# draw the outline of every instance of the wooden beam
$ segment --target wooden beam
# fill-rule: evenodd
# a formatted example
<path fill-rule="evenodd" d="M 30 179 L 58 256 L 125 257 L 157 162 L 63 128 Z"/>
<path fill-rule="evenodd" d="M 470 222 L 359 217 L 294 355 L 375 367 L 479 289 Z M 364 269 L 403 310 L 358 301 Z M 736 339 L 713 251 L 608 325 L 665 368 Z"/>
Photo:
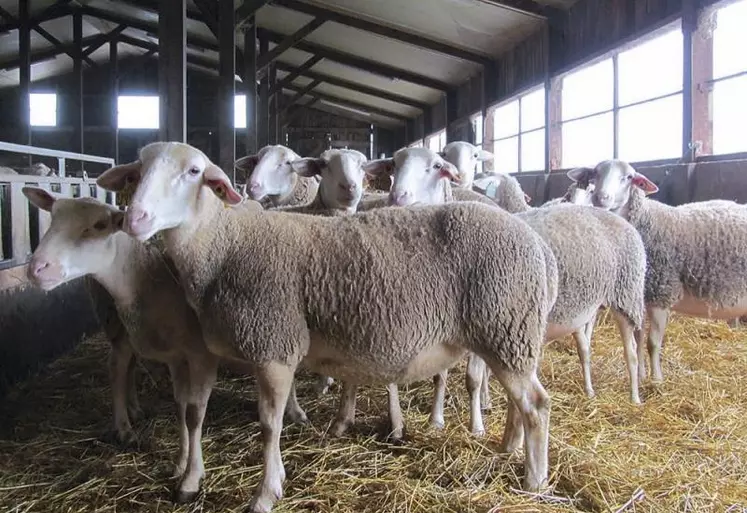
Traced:
<path fill-rule="evenodd" d="M 39 14 L 30 18 L 29 23 L 30 28 L 32 28 L 43 22 L 69 15 L 73 11 L 68 5 L 60 5 L 54 4 Z M 16 20 L 0 25 L 0 33 L 3 33 L 20 29 L 19 22 L 16 18 Z"/>
<path fill-rule="evenodd" d="M 302 41 L 294 45 L 298 50 L 317 55 L 329 60 L 391 79 L 400 79 L 418 85 L 441 91 L 448 91 L 453 86 L 439 80 L 417 74 L 412 72 L 360 57 L 331 48 Z M 284 40 L 286 36 L 282 34 L 261 28 L 261 34 L 265 34 L 271 42 L 278 44 Z"/>
<path fill-rule="evenodd" d="M 116 39 L 118 35 L 122 33 L 127 27 L 126 25 L 119 25 L 115 29 L 105 34 L 98 35 L 95 42 L 91 44 L 86 48 L 84 52 L 84 56 L 88 56 L 106 44 L 110 43 Z"/>
<path fill-rule="evenodd" d="M 306 72 L 311 68 L 322 60 L 322 57 L 314 55 L 310 58 L 299 67 L 295 68 L 286 65 L 280 62 L 276 62 L 277 69 L 290 72 L 282 80 L 278 81 L 270 91 L 270 94 L 274 94 L 286 85 L 290 84 L 299 76 Z"/>
<path fill-rule="evenodd" d="M 6 19 L 8 24 L 14 25 L 18 25 L 18 20 L 9 12 L 0 6 L 0 17 Z"/>
<path fill-rule="evenodd" d="M 303 70 L 298 74 L 313 79 L 318 79 L 331 85 L 344 88 L 390 101 L 414 107 L 423 110 L 430 108 L 430 105 L 421 101 L 403 96 L 380 89 L 317 72 Z M 284 63 L 278 62 L 277 69 L 291 73 L 283 79 L 282 83 L 286 83 L 287 78 L 302 68 L 295 68 Z"/>
<path fill-rule="evenodd" d="M 219 43 L 220 49 L 218 101 L 219 101 L 218 132 L 218 144 L 219 150 L 218 161 L 219 167 L 231 176 L 235 184 L 235 171 L 234 164 L 236 160 L 235 151 L 235 111 L 234 107 L 235 101 L 235 59 L 236 55 L 235 48 L 235 13 L 233 0 L 218 0 Z"/>
<path fill-rule="evenodd" d="M 521 14 L 530 16 L 541 19 L 545 19 L 553 15 L 558 11 L 562 11 L 563 10 L 549 6 L 543 5 L 532 0 L 479 0 L 484 3 L 493 5 L 497 7 L 510 10 Z"/>
<path fill-rule="evenodd" d="M 316 18 L 311 21 L 292 34 L 287 36 L 271 50 L 265 54 L 260 54 L 257 65 L 258 69 L 262 70 L 283 53 L 294 46 L 311 33 L 325 23 L 325 20 L 321 18 Z"/>
<path fill-rule="evenodd" d="M 20 80 L 19 89 L 20 100 L 19 105 L 20 110 L 19 117 L 21 121 L 18 140 L 19 144 L 31 145 L 30 108 L 30 89 L 31 67 L 30 40 L 29 7 L 29 0 L 19 0 L 18 4 L 19 12 L 19 77 Z"/>
<path fill-rule="evenodd" d="M 269 78 L 267 74 L 260 80 L 258 95 L 259 96 L 257 120 L 258 124 L 258 147 L 262 147 L 268 144 L 269 138 Z M 259 43 L 259 51 L 260 55 L 267 52 L 269 48 L 269 42 L 267 36 L 258 31 Z"/>
<path fill-rule="evenodd" d="M 342 106 L 348 107 L 397 120 L 404 121 L 411 119 L 401 114 L 366 104 L 356 102 L 336 96 L 318 92 L 313 92 L 311 93 L 307 93 L 308 96 L 315 98 L 321 101 L 325 101 L 338 104 Z M 286 87 L 286 89 L 296 92 L 302 91 L 303 87 L 292 85 Z"/>
<path fill-rule="evenodd" d="M 255 15 L 258 10 L 269 2 L 269 0 L 244 0 L 242 4 L 236 9 L 235 18 L 237 25 L 243 25 L 248 20 Z"/>
<path fill-rule="evenodd" d="M 119 68 L 119 73 L 118 77 L 120 80 L 131 73 L 133 71 L 141 67 L 143 63 L 147 62 L 150 58 L 157 54 L 157 46 L 153 45 L 156 47 L 150 49 L 144 54 L 132 57 L 122 62 L 122 64 Z"/>
<path fill-rule="evenodd" d="M 257 56 L 256 47 L 256 24 L 252 18 L 249 23 L 244 26 L 244 75 L 242 77 L 246 91 L 246 151 L 247 155 L 255 154 L 258 150 L 257 139 L 257 105 L 256 60 Z"/>
<path fill-rule="evenodd" d="M 73 38 L 75 49 L 73 63 L 73 92 L 71 104 L 72 122 L 74 130 L 72 143 L 70 147 L 71 151 L 79 153 L 85 153 L 83 123 L 84 125 L 83 80 L 83 64 L 82 54 L 83 50 L 82 35 L 82 13 L 77 9 L 73 14 Z M 82 170 L 83 163 L 81 161 L 80 165 Z"/>
<path fill-rule="evenodd" d="M 491 61 L 489 57 L 418 35 L 357 17 L 296 0 L 273 0 L 273 4 L 297 11 L 308 15 L 373 33 L 398 41 L 463 60 L 483 65 Z"/>
<path fill-rule="evenodd" d="M 304 96 L 308 94 L 316 87 L 321 84 L 321 80 L 315 80 L 294 94 L 283 108 L 279 114 L 282 116 Z"/>
<path fill-rule="evenodd" d="M 119 84 L 118 39 L 118 34 L 115 34 L 109 43 L 109 84 L 110 100 L 111 132 L 112 140 L 111 155 L 115 162 L 119 162 L 118 125 L 118 106 Z"/>
<path fill-rule="evenodd" d="M 158 53 L 159 113 L 160 117 L 159 128 L 159 139 L 165 141 L 186 142 L 186 42 L 187 38 L 186 23 L 186 0 L 159 0 L 160 13 L 158 21 Z"/>
<path fill-rule="evenodd" d="M 62 48 L 50 47 L 36 52 L 30 55 L 30 64 L 34 64 L 48 60 L 73 50 L 75 46 L 73 42 L 68 44 L 64 44 Z M 10 70 L 18 68 L 21 66 L 21 58 L 19 57 L 0 63 L 0 70 Z M 83 39 L 83 44 L 86 45 L 94 41 L 97 36 L 90 36 Z"/>
<path fill-rule="evenodd" d="M 204 22 L 215 36 L 220 39 L 220 29 L 218 19 L 218 12 L 216 11 L 215 0 L 193 0 L 193 1 L 202 15 Z"/>

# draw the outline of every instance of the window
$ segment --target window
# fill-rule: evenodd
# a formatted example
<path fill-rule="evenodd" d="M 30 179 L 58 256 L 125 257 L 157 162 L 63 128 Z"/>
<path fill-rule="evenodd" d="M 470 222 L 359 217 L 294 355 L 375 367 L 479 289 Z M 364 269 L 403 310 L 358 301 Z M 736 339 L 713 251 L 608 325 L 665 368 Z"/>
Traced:
<path fill-rule="evenodd" d="M 432 135 L 427 138 L 427 147 L 431 150 L 435 152 L 440 152 L 445 147 L 446 143 L 446 132 L 447 131 L 443 130 Z"/>
<path fill-rule="evenodd" d="M 681 157 L 682 153 L 682 125 L 683 40 L 681 30 L 678 26 L 599 62 L 565 76 L 562 85 L 562 168 L 593 165 L 600 161 L 614 157 L 633 162 Z M 617 98 L 615 98 L 615 84 L 617 84 Z"/>
<path fill-rule="evenodd" d="M 545 169 L 545 88 L 541 87 L 495 109 L 492 114 L 493 130 L 493 153 L 495 157 L 493 164 L 493 169 L 498 172 L 511 173 L 529 171 L 537 171 Z"/>
<path fill-rule="evenodd" d="M 123 129 L 159 129 L 159 96 L 118 96 L 118 128 Z"/>
<path fill-rule="evenodd" d="M 57 126 L 57 98 L 56 94 L 43 93 L 32 93 L 29 95 L 30 117 L 30 126 Z"/>
<path fill-rule="evenodd" d="M 422 147 L 424 146 L 423 141 L 422 139 L 419 139 L 409 145 L 408 144 L 408 148 L 415 148 Z"/>
<path fill-rule="evenodd" d="M 741 0 L 720 9 L 716 12 L 716 27 L 713 33 L 713 77 L 712 102 L 713 137 L 713 154 L 727 154 L 747 151 L 747 113 L 747 52 L 743 51 L 747 43 L 747 33 L 744 29 L 747 18 L 747 0 Z"/>
<path fill-rule="evenodd" d="M 234 127 L 238 129 L 247 129 L 246 106 L 246 95 L 236 95 L 234 103 Z"/>

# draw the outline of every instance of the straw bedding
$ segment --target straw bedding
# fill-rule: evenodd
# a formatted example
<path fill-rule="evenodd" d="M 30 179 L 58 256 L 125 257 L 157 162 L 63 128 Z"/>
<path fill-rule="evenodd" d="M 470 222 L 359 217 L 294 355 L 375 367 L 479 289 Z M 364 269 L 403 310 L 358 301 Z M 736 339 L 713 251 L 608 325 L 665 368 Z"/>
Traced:
<path fill-rule="evenodd" d="M 640 511 L 747 512 L 747 332 L 728 330 L 727 324 L 675 317 L 667 333 L 664 361 L 665 383 L 656 387 L 647 382 L 642 386 L 643 407 L 630 405 L 620 342 L 613 325 L 604 318 L 595 332 L 592 364 L 597 398 L 585 399 L 575 347 L 570 338 L 550 344 L 545 351 L 541 378 L 552 396 L 550 454 L 552 490 L 543 498 L 517 492 L 523 470 L 523 455 L 509 457 L 495 453 L 503 428 L 504 399 L 493 379 L 493 410 L 486 415 L 487 436 L 482 441 L 470 437 L 463 366 L 450 374 L 444 432 L 434 432 L 427 423 L 432 388 L 429 382 L 402 388 L 402 404 L 408 428 L 406 443 L 396 445 L 384 442 L 386 396 L 383 388 L 366 387 L 359 396 L 357 425 L 341 440 L 326 435 L 337 404 L 337 390 L 321 399 L 313 398 L 313 377 L 302 372 L 297 393 L 311 420 L 311 426 L 286 425 L 281 443 L 287 474 L 285 496 L 273 511 L 356 512 L 493 512 Z M 203 491 L 194 505 L 175 507 L 170 503 L 171 471 L 176 449 L 175 412 L 165 367 L 149 363 L 140 366 L 138 375 L 144 416 L 134 423 L 141 440 L 140 449 L 122 450 L 111 444 L 105 434 L 111 423 L 111 405 L 106 367 L 107 343 L 100 335 L 84 341 L 75 351 L 13 389 L 0 404 L 0 512 L 101 512 L 170 511 L 239 512 L 249 499 L 261 471 L 261 451 L 253 379 L 223 373 L 210 401 L 203 443 L 207 473 Z"/>

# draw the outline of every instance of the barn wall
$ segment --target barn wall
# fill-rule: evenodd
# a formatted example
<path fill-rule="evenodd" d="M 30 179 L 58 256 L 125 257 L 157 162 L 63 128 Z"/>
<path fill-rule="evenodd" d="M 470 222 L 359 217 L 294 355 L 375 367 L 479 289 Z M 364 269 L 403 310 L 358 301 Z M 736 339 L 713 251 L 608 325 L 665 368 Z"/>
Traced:
<path fill-rule="evenodd" d="M 370 136 L 370 123 L 350 119 L 312 108 L 301 107 L 299 113 L 294 115 L 296 121 L 287 127 L 288 139 L 288 146 L 300 155 L 312 157 L 319 155 L 328 148 L 327 135 L 331 136 L 332 147 L 341 147 L 346 146 L 351 149 L 357 150 L 367 155 L 369 154 Z"/>

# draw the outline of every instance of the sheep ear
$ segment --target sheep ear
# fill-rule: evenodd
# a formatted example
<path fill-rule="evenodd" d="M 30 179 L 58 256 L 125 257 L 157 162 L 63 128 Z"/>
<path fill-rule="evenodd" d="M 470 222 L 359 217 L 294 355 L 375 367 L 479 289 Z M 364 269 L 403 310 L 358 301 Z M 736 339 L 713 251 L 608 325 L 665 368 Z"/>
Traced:
<path fill-rule="evenodd" d="M 323 158 L 313 158 L 309 157 L 295 160 L 290 164 L 294 172 L 301 176 L 309 178 L 320 175 L 322 170 L 326 167 L 327 163 Z"/>
<path fill-rule="evenodd" d="M 257 164 L 259 160 L 258 154 L 253 155 L 249 155 L 241 158 L 235 161 L 234 166 L 235 168 L 246 172 L 251 173 Z"/>
<path fill-rule="evenodd" d="M 384 174 L 391 175 L 395 167 L 393 158 L 388 158 L 384 159 L 379 159 L 370 161 L 363 164 L 362 168 L 366 174 L 375 177 L 380 176 Z"/>
<path fill-rule="evenodd" d="M 210 164 L 205 170 L 203 174 L 203 180 L 204 184 L 211 188 L 214 193 L 224 202 L 230 205 L 235 205 L 242 202 L 243 198 L 232 186 L 228 177 L 219 167 L 214 164 Z"/>
<path fill-rule="evenodd" d="M 118 165 L 109 169 L 103 173 L 97 178 L 96 183 L 100 188 L 115 192 L 119 192 L 127 186 L 138 181 L 142 165 L 140 161 L 137 160 L 131 163 Z"/>
<path fill-rule="evenodd" d="M 566 173 L 568 177 L 575 182 L 580 183 L 587 183 L 592 176 L 594 172 L 593 168 L 585 167 L 581 167 L 570 170 Z"/>
<path fill-rule="evenodd" d="M 56 200 L 56 197 L 46 190 L 36 187 L 23 187 L 22 192 L 33 205 L 42 210 L 49 212 L 51 212 L 53 205 Z"/>
<path fill-rule="evenodd" d="M 441 176 L 455 182 L 459 182 L 461 177 L 458 168 L 449 162 L 448 161 L 444 161 L 440 171 Z"/>
<path fill-rule="evenodd" d="M 659 190 L 656 184 L 655 184 L 643 175 L 636 172 L 633 176 L 632 180 L 632 184 L 637 187 L 643 190 L 646 195 L 654 194 Z"/>
<path fill-rule="evenodd" d="M 480 150 L 478 154 L 478 161 L 482 161 L 493 160 L 494 158 L 494 154 L 488 151 L 484 150 Z"/>

